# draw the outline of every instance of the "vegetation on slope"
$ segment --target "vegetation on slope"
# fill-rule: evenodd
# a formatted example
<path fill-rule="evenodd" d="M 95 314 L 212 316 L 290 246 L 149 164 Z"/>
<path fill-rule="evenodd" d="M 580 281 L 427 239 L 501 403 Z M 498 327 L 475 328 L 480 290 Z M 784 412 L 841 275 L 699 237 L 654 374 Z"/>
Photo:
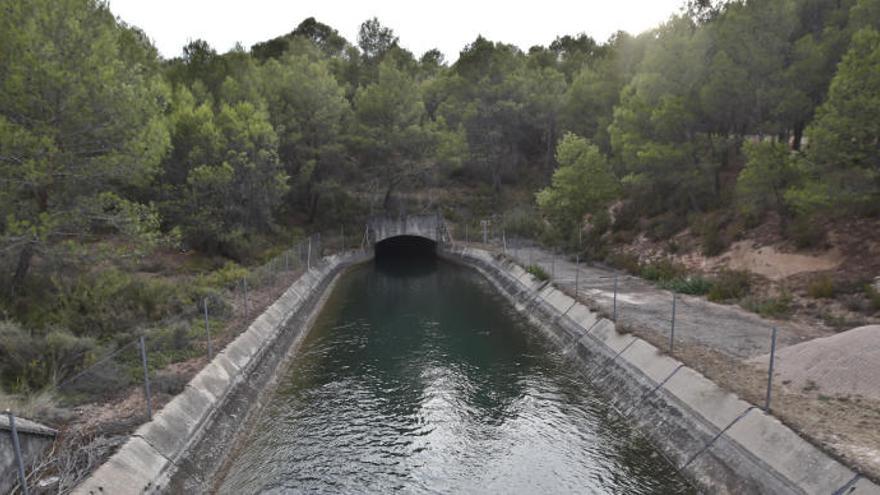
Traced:
<path fill-rule="evenodd" d="M 701 237 L 705 254 L 717 254 L 746 228 L 776 216 L 783 234 L 804 245 L 821 242 L 823 219 L 880 215 L 880 72 L 880 3 L 876 0 L 768 0 L 697 2 L 655 29 L 635 36 L 621 32 L 600 43 L 585 35 L 566 35 L 527 50 L 478 37 L 449 65 L 437 49 L 417 57 L 403 48 L 391 29 L 374 19 L 365 22 L 354 45 L 329 26 L 309 18 L 287 35 L 220 55 L 202 40 L 189 43 L 179 58 L 161 60 L 146 34 L 115 19 L 106 5 L 95 0 L 2 0 L 0 8 L 0 232 L 0 305 L 5 319 L 0 347 L 0 381 L 5 390 L 34 391 L 76 373 L 99 350 L 113 348 L 118 336 L 191 305 L 193 297 L 169 271 L 157 277 L 141 265 L 161 252 L 185 252 L 208 262 L 194 272 L 197 277 L 232 262 L 254 264 L 293 239 L 295 229 L 358 232 L 367 214 L 439 206 L 449 218 L 465 224 L 496 213 L 508 231 L 581 248 L 597 259 L 614 255 L 613 245 L 642 233 L 662 241 L 689 227 Z M 669 282 L 695 293 L 711 290 L 706 282 L 681 275 Z M 32 372 L 19 360 L 23 346 L 31 349 L 27 362 L 51 362 L 50 370 Z"/>

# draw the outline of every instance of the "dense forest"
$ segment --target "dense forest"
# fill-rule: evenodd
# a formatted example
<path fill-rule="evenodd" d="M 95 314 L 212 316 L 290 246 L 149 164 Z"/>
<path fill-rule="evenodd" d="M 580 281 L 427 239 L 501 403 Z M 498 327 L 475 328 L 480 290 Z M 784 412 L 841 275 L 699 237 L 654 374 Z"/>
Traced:
<path fill-rule="evenodd" d="M 571 247 L 580 240 L 585 255 L 606 257 L 610 232 L 631 231 L 639 221 L 652 237 L 663 239 L 689 226 L 702 233 L 705 251 L 718 252 L 733 226 L 758 225 L 768 215 L 777 215 L 785 235 L 807 245 L 819 235 L 820 220 L 880 215 L 880 0 L 751 0 L 690 3 L 658 28 L 636 35 L 620 32 L 603 42 L 584 34 L 561 35 L 546 46 L 523 48 L 478 37 L 450 64 L 438 50 L 413 55 L 377 18 L 363 22 L 356 40 L 345 40 L 335 29 L 309 17 L 288 34 L 221 54 L 201 40 L 186 44 L 179 58 L 161 59 L 146 33 L 115 18 L 107 5 L 96 0 L 0 0 L 0 347 L 0 376 L 8 390 L 26 391 L 56 381 L 94 357 L 82 352 L 113 340 L 113 332 L 175 309 L 154 288 L 127 275 L 127 264 L 158 250 L 176 250 L 248 265 L 304 232 L 348 226 L 355 233 L 368 214 L 440 208 L 453 223 L 494 215 L 508 231 Z"/>

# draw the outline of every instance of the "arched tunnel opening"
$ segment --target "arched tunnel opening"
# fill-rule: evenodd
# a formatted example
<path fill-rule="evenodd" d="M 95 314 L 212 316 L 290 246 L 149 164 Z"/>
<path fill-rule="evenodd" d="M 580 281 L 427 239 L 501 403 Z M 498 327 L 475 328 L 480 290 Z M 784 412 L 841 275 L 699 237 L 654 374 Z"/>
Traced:
<path fill-rule="evenodd" d="M 436 255 L 436 242 L 427 238 L 418 236 L 403 235 L 388 238 L 379 242 L 375 245 L 375 253 L 376 259 L 389 258 L 399 259 L 406 258 L 424 258 L 433 259 Z"/>
<path fill-rule="evenodd" d="M 437 243 L 433 240 L 422 237 L 405 235 L 388 238 L 375 244 L 375 263 L 378 268 L 390 273 L 403 274 L 413 274 L 417 272 L 430 271 L 436 268 L 437 259 L 436 255 Z"/>

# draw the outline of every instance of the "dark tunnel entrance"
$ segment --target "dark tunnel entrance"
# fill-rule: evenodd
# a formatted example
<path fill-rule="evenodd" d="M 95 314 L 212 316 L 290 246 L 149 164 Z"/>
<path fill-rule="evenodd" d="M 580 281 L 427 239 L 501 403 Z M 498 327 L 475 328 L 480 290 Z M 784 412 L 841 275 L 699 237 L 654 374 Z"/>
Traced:
<path fill-rule="evenodd" d="M 403 235 L 389 238 L 379 242 L 375 246 L 375 255 L 377 260 L 391 258 L 395 259 L 410 258 L 420 258 L 433 259 L 436 255 L 436 242 L 432 240 L 423 237 Z"/>
<path fill-rule="evenodd" d="M 379 242 L 375 245 L 375 263 L 377 268 L 388 275 L 405 277 L 421 275 L 432 272 L 437 269 L 436 242 L 427 238 L 415 236 L 395 236 Z"/>

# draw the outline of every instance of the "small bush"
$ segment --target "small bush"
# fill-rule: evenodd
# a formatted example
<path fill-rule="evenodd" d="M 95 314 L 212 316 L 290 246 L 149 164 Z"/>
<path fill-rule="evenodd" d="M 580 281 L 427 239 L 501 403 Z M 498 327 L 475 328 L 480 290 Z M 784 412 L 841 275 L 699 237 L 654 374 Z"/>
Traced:
<path fill-rule="evenodd" d="M 184 375 L 178 373 L 168 372 L 159 372 L 151 379 L 151 389 L 157 393 L 164 393 L 170 395 L 174 395 L 182 393 L 188 381 Z"/>
<path fill-rule="evenodd" d="M 704 215 L 696 216 L 692 222 L 692 228 L 695 233 L 700 236 L 701 240 L 702 253 L 706 256 L 715 256 L 722 253 L 727 247 L 731 240 L 725 229 L 729 222 L 729 218 L 721 213 L 711 213 Z"/>
<path fill-rule="evenodd" d="M 667 212 L 651 220 L 645 232 L 649 238 L 656 241 L 661 240 L 665 240 L 670 238 L 687 227 L 686 217 L 674 212 Z"/>
<path fill-rule="evenodd" d="M 778 296 L 760 300 L 752 298 L 747 299 L 742 303 L 743 307 L 762 316 L 772 318 L 785 318 L 790 316 L 792 309 L 791 305 L 792 301 L 791 295 L 786 292 L 784 292 Z"/>
<path fill-rule="evenodd" d="M 532 264 L 534 265 L 529 265 L 526 269 L 526 271 L 534 276 L 541 281 L 545 281 L 550 279 L 549 275 L 542 267 Z"/>
<path fill-rule="evenodd" d="M 77 371 L 91 358 L 96 345 L 93 339 L 76 337 L 66 330 L 51 330 L 44 334 L 26 331 L 13 321 L 0 321 L 0 385 L 9 390 L 20 392 L 32 391 L 61 380 Z"/>
<path fill-rule="evenodd" d="M 638 232 L 634 230 L 621 230 L 613 233 L 611 237 L 612 241 L 617 244 L 629 244 L 633 242 L 638 236 Z"/>
<path fill-rule="evenodd" d="M 614 218 L 612 224 L 612 230 L 615 232 L 632 230 L 636 229 L 642 216 L 635 202 L 626 202 L 613 214 Z"/>
<path fill-rule="evenodd" d="M 824 242 L 825 238 L 825 232 L 820 222 L 817 222 L 816 219 L 805 216 L 801 216 L 790 223 L 786 230 L 786 236 L 790 239 L 800 248 L 809 248 L 818 246 Z"/>
<path fill-rule="evenodd" d="M 637 256 L 623 252 L 614 252 L 607 257 L 606 262 L 612 266 L 625 271 L 631 274 L 639 274 L 641 267 Z"/>
<path fill-rule="evenodd" d="M 672 280 L 678 278 L 684 278 L 686 271 L 684 266 L 666 258 L 660 260 L 644 264 L 640 269 L 640 276 L 648 280 L 663 282 Z"/>
<path fill-rule="evenodd" d="M 834 298 L 836 291 L 832 278 L 826 275 L 819 278 L 811 282 L 807 288 L 807 292 L 809 296 L 816 299 L 825 298 Z"/>
<path fill-rule="evenodd" d="M 865 286 L 865 292 L 868 298 L 873 309 L 880 312 L 880 292 L 871 285 L 869 284 Z"/>
<path fill-rule="evenodd" d="M 708 293 L 708 297 L 710 301 L 720 302 L 740 299 L 748 295 L 751 289 L 751 280 L 749 274 L 743 271 L 729 270 L 724 270 L 716 276 Z"/>
<path fill-rule="evenodd" d="M 519 207 L 504 212 L 501 220 L 502 226 L 507 236 L 517 236 L 534 239 L 540 236 L 544 229 L 540 214 L 531 209 Z"/>
<path fill-rule="evenodd" d="M 705 231 L 702 237 L 702 253 L 706 256 L 716 256 L 720 254 L 725 250 L 727 246 L 722 237 L 721 233 L 717 228 Z"/>
<path fill-rule="evenodd" d="M 105 399 L 116 396 L 132 383 L 137 383 L 142 376 L 137 375 L 139 362 L 135 360 L 125 363 L 120 363 L 112 359 L 86 370 L 83 374 L 64 384 L 61 390 L 65 395 L 74 394 L 68 397 L 75 403 L 101 398 Z"/>
<path fill-rule="evenodd" d="M 683 294 L 694 295 L 704 295 L 710 292 L 713 286 L 713 282 L 699 275 L 678 277 L 659 284 L 662 288 Z"/>

